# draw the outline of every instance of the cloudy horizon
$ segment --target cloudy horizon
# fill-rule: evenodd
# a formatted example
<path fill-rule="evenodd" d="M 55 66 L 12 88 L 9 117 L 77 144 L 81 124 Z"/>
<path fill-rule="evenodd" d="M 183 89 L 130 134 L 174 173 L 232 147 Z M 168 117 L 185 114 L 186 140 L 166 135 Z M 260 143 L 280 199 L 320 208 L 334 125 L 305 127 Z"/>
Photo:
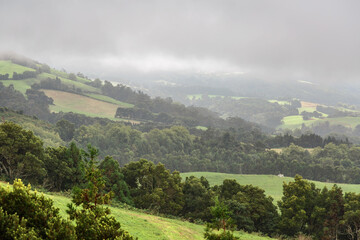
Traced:
<path fill-rule="evenodd" d="M 104 76 L 129 71 L 137 71 L 145 74 L 158 71 L 240 72 L 266 80 L 297 80 L 322 82 L 331 81 L 357 81 L 360 76 L 360 17 L 358 13 L 360 2 L 351 0 L 347 1 L 292 1 L 280 0 L 268 1 L 264 0 L 228 1 L 50 1 L 41 0 L 12 1 L 0 0 L 0 51 L 12 51 L 58 68 Z"/>

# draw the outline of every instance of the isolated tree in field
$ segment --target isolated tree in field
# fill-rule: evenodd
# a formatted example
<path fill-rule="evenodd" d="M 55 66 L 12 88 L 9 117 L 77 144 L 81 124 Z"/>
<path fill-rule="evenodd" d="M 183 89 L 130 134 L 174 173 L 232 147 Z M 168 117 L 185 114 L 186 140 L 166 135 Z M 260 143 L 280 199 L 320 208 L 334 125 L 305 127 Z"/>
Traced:
<path fill-rule="evenodd" d="M 101 206 L 104 204 L 109 204 L 113 194 L 112 192 L 105 193 L 105 180 L 97 166 L 96 158 L 98 154 L 98 150 L 88 145 L 88 152 L 84 152 L 84 156 L 86 157 L 85 179 L 87 182 L 86 187 L 82 189 L 78 189 L 74 190 L 73 198 L 72 200 L 75 205 L 82 208 L 76 208 L 73 204 L 69 204 L 67 211 L 71 219 L 76 221 L 76 232 L 79 239 L 92 239 L 96 240 L 105 239 L 117 239 L 132 240 L 133 238 L 125 231 L 120 228 L 120 224 L 113 216 L 109 216 L 110 212 L 110 208 Z"/>

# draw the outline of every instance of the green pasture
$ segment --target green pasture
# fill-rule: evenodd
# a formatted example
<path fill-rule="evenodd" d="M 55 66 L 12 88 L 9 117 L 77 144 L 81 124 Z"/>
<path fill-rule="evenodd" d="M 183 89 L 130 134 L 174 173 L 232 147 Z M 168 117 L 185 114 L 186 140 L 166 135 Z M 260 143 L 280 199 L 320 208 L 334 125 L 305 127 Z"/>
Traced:
<path fill-rule="evenodd" d="M 13 74 L 13 72 L 20 73 L 22 73 L 26 71 L 35 71 L 34 69 L 26 67 L 16 64 L 12 63 L 10 60 L 4 61 L 5 60 L 0 60 L 0 74 L 4 75 L 5 74 L 9 74 L 9 78 L 12 78 Z"/>
<path fill-rule="evenodd" d="M 69 74 L 70 73 L 68 73 L 54 69 L 51 69 L 51 73 L 52 75 L 64 78 L 67 78 L 68 80 Z M 77 77 L 77 81 L 84 83 L 88 82 L 92 81 L 91 80 L 83 78 L 76 76 Z"/>
<path fill-rule="evenodd" d="M 86 96 L 99 100 L 104 101 L 110 103 L 116 104 L 122 107 L 127 108 L 131 108 L 135 106 L 132 104 L 119 101 L 107 96 L 99 94 L 91 93 L 87 93 Z"/>
<path fill-rule="evenodd" d="M 239 184 L 243 185 L 247 185 L 252 184 L 253 186 L 257 186 L 265 190 L 266 194 L 274 198 L 274 203 L 281 200 L 283 188 L 283 182 L 289 182 L 294 180 L 290 177 L 280 177 L 273 175 L 257 175 L 235 174 L 218 173 L 210 172 L 189 172 L 187 173 L 180 173 L 183 180 L 187 177 L 192 176 L 200 177 L 203 176 L 209 181 L 210 185 L 218 185 L 222 184 L 223 180 L 228 179 L 235 179 Z M 360 185 L 354 184 L 336 184 L 342 188 L 343 192 L 351 192 L 360 193 Z M 326 183 L 315 181 L 310 181 L 315 183 L 318 188 L 322 188 L 326 185 L 330 189 L 333 185 L 333 183 Z"/>
<path fill-rule="evenodd" d="M 111 213 L 121 224 L 121 227 L 132 235 L 140 240 L 202 240 L 205 226 L 192 223 L 178 219 L 173 219 L 147 214 L 141 211 L 133 210 L 129 210 L 124 208 L 110 207 Z M 70 198 L 56 194 L 44 194 L 45 196 L 50 198 L 53 200 L 55 207 L 59 208 L 61 216 L 65 218 L 69 218 L 66 212 L 67 206 L 71 202 Z M 257 234 L 250 234 L 243 232 L 236 232 L 236 235 L 245 240 L 265 240 L 270 238 L 261 236 Z M 9 184 L 0 181 L 0 187 L 5 187 Z"/>
<path fill-rule="evenodd" d="M 47 96 L 51 97 L 54 101 L 54 105 L 50 105 L 50 110 L 56 112 L 71 112 L 83 114 L 93 117 L 100 117 L 109 118 L 114 120 L 116 111 L 119 106 L 115 104 L 102 101 L 94 99 L 89 97 L 71 93 L 53 90 L 42 90 Z"/>
<path fill-rule="evenodd" d="M 346 127 L 353 128 L 355 128 L 359 123 L 360 125 L 360 117 L 347 117 L 327 118 L 321 118 L 323 119 L 314 118 L 310 120 L 303 120 L 302 116 L 300 115 L 294 115 L 290 116 L 287 116 L 282 119 L 283 123 L 276 128 L 281 129 L 293 129 L 300 128 L 303 123 L 307 126 L 314 125 L 326 122 L 329 122 L 330 125 L 342 125 Z"/>

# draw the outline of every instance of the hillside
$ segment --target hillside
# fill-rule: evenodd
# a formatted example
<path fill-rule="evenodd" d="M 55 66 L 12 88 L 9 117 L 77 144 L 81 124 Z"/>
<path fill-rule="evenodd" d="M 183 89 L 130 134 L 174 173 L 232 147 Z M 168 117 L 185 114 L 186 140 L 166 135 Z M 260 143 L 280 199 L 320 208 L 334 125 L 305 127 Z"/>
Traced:
<path fill-rule="evenodd" d="M 147 214 L 139 210 L 131 210 L 124 208 L 110 207 L 112 215 L 121 223 L 121 227 L 127 231 L 133 236 L 141 240 L 198 240 L 203 239 L 203 235 L 205 226 L 176 219 L 173 219 Z M 44 194 L 46 197 L 51 198 L 54 202 L 55 207 L 60 208 L 60 215 L 65 218 L 69 217 L 66 212 L 67 208 L 67 204 L 71 203 L 71 199 L 67 197 L 55 194 Z M 244 232 L 236 232 L 235 234 L 245 240 L 261 240 L 272 239 L 267 237 L 263 237 L 256 234 L 248 234 Z M 0 181 L 0 187 L 7 187 L 6 183 Z"/>
<path fill-rule="evenodd" d="M 203 172 L 190 172 L 186 173 L 181 173 L 182 178 L 185 179 L 186 177 L 193 176 L 199 177 L 204 176 L 209 182 L 211 186 L 216 185 L 221 185 L 225 179 L 235 179 L 239 184 L 243 185 L 247 185 L 251 184 L 259 187 L 265 190 L 266 194 L 274 198 L 275 203 L 281 199 L 283 190 L 283 182 L 287 182 L 294 181 L 294 178 L 290 177 L 280 177 L 273 175 L 259 175 L 229 174 L 225 173 Z M 344 192 L 351 192 L 360 193 L 360 185 L 356 184 L 336 184 L 342 188 Z M 318 188 L 322 188 L 325 186 L 330 189 L 334 183 L 327 183 L 316 181 L 310 181 L 315 183 Z"/>
<path fill-rule="evenodd" d="M 35 135 L 39 137 L 43 141 L 45 146 L 50 146 L 54 147 L 64 145 L 64 141 L 60 137 L 57 131 L 55 126 L 49 123 L 32 117 L 17 113 L 13 111 L 0 108 L 0 119 L 3 121 L 10 121 L 21 125 L 24 129 L 33 131 Z"/>
<path fill-rule="evenodd" d="M 0 61 L 0 81 L 7 87 L 11 85 L 25 96 L 27 91 L 37 84 L 41 86 L 45 82 L 54 81 L 58 78 L 59 84 L 53 89 L 43 89 L 43 92 L 49 97 L 53 98 L 54 102 L 50 107 L 50 110 L 54 112 L 69 112 L 80 113 L 92 117 L 98 117 L 107 118 L 113 120 L 120 120 L 115 118 L 115 114 L 118 107 L 132 108 L 135 105 L 123 102 L 102 94 L 100 89 L 89 85 L 92 81 L 84 77 L 80 74 L 76 75 L 49 68 L 47 65 L 40 64 L 28 59 L 21 64 L 30 65 L 30 67 L 20 65 L 9 60 L 4 60 Z M 24 74 L 30 71 L 34 73 L 34 74 L 28 76 Z M 13 74 L 15 72 L 19 75 L 15 80 Z"/>

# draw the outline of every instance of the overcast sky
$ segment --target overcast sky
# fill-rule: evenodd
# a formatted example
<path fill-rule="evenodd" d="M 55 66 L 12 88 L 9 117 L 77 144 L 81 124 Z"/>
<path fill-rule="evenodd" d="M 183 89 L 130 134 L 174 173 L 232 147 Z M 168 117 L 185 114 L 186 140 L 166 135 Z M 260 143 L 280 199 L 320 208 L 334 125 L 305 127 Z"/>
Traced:
<path fill-rule="evenodd" d="M 0 0 L 0 50 L 16 52 L 58 68 L 65 68 L 72 71 L 103 75 L 107 72 L 133 70 L 145 72 L 162 71 L 242 72 L 250 75 L 272 80 L 281 79 L 315 81 L 360 81 L 360 0 L 298 0 L 249 0 L 225 1 L 198 0 L 124 1 L 70 1 Z"/>

